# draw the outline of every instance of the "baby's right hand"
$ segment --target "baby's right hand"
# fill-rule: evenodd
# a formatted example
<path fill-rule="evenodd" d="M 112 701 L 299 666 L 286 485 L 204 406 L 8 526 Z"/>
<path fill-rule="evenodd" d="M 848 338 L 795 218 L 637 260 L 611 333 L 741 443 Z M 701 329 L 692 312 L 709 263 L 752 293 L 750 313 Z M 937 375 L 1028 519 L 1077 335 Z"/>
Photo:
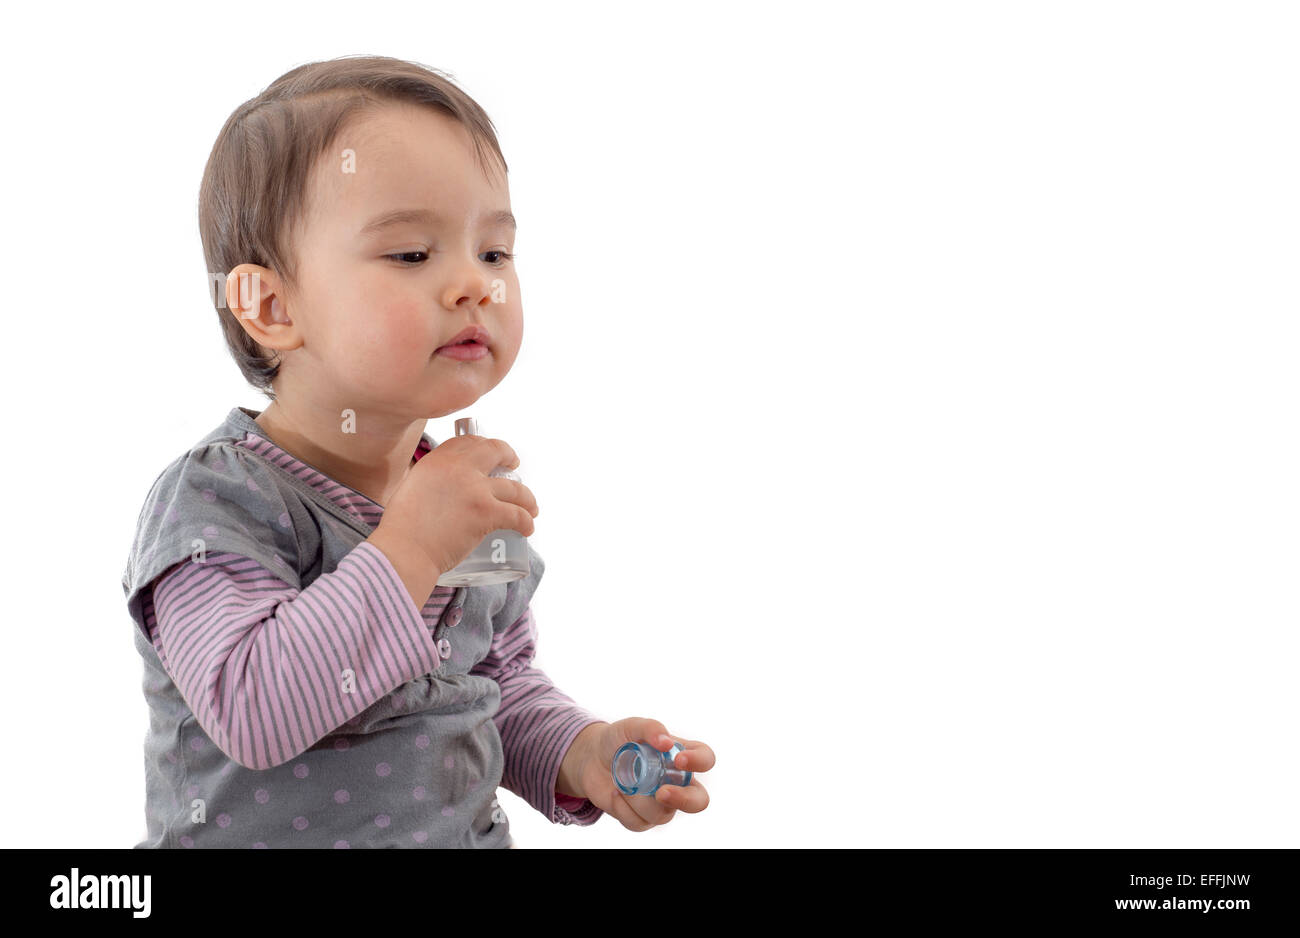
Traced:
<path fill-rule="evenodd" d="M 379 527 L 417 547 L 442 574 L 454 568 L 495 529 L 513 529 L 526 537 L 532 535 L 538 508 L 534 496 L 523 483 L 488 475 L 499 466 L 514 470 L 520 463 L 513 449 L 502 440 L 469 434 L 449 438 L 428 452 L 412 467 L 386 506 Z"/>

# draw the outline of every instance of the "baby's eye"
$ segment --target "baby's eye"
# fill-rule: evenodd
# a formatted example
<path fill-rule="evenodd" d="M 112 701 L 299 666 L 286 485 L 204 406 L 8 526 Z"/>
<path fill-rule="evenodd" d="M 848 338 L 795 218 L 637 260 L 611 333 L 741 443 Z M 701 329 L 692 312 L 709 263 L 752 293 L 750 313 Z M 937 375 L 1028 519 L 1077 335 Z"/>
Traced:
<path fill-rule="evenodd" d="M 428 258 L 426 252 L 405 252 L 386 256 L 405 266 L 416 266 Z M 486 258 L 489 254 L 499 256 L 499 260 L 488 260 L 487 262 L 496 265 L 515 259 L 516 254 L 499 250 L 486 252 L 481 256 Z M 420 258 L 420 260 L 406 260 L 409 258 Z"/>

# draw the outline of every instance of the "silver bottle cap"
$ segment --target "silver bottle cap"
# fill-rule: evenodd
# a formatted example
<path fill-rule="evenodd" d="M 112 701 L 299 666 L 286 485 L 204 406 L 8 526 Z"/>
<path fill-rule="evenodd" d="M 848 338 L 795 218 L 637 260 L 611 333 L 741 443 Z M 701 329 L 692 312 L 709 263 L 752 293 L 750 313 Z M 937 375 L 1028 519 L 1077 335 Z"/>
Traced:
<path fill-rule="evenodd" d="M 455 434 L 459 436 L 468 434 L 480 435 L 476 419 L 471 417 L 457 419 L 454 424 Z M 488 476 L 493 477 L 503 477 L 522 483 L 522 478 L 517 473 L 498 466 Z"/>

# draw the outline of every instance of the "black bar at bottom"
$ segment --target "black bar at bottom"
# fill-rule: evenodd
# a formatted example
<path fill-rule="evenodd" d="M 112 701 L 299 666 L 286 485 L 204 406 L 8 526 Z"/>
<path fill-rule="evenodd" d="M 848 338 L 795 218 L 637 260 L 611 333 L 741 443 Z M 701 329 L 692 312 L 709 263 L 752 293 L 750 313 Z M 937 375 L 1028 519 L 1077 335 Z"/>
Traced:
<path fill-rule="evenodd" d="M 404 922 L 445 925 L 448 918 L 505 929 L 531 918 L 563 927 L 597 913 L 601 922 L 621 908 L 645 925 L 643 915 L 663 912 L 662 927 L 683 930 L 739 919 L 793 920 L 811 924 L 851 921 L 855 926 L 877 921 L 1062 922 L 1130 920 L 1141 923 L 1211 921 L 1233 928 L 1250 923 L 1298 921 L 1297 849 L 1186 850 L 982 849 L 956 850 L 810 849 L 630 850 L 377 851 L 257 851 L 5 850 L 5 906 L 10 917 L 78 918 L 79 923 L 209 922 L 217 928 L 360 921 L 378 929 Z"/>

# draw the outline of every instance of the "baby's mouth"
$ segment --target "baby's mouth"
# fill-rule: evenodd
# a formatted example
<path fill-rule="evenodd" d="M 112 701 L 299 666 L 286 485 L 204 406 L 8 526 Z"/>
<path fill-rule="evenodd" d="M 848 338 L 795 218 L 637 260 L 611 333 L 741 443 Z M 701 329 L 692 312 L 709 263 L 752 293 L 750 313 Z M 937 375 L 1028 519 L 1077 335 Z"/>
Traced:
<path fill-rule="evenodd" d="M 482 326 L 474 324 L 464 329 L 445 345 L 440 347 L 439 351 L 448 347 L 478 345 L 487 346 L 491 337 Z"/>
<path fill-rule="evenodd" d="M 442 357 L 462 362 L 471 362 L 483 360 L 490 354 L 487 331 L 475 325 L 464 330 L 449 343 L 441 347 L 435 352 L 434 357 Z"/>

